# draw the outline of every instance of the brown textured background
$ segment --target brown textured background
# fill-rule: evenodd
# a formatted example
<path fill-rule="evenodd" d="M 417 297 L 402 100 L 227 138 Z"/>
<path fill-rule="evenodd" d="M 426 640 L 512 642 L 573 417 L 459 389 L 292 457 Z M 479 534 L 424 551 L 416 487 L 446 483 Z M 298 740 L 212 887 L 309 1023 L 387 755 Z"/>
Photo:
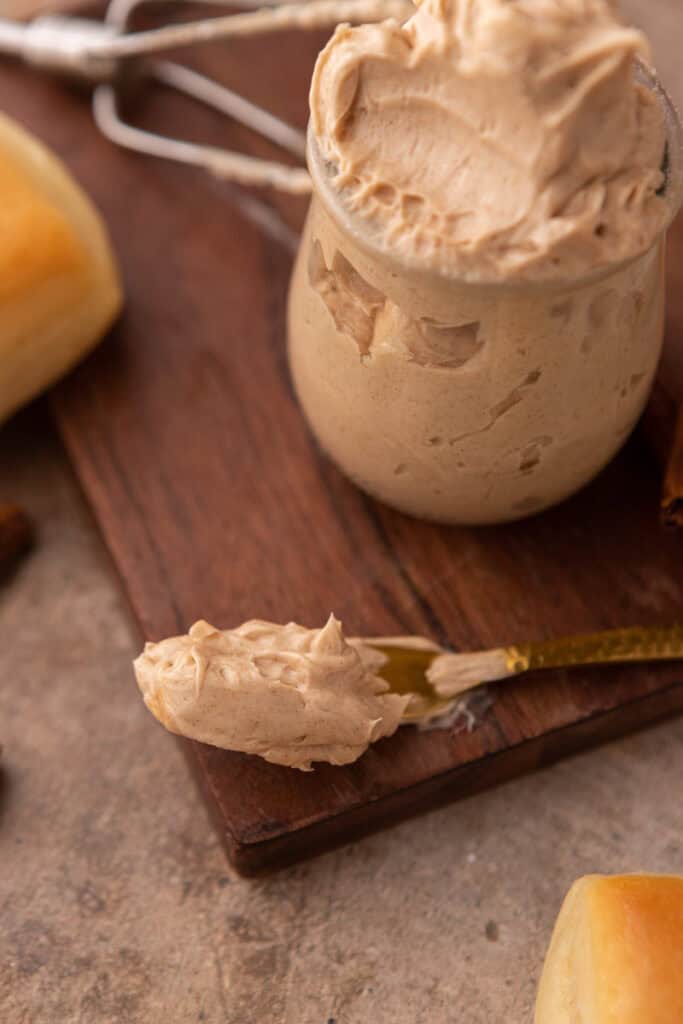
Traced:
<path fill-rule="evenodd" d="M 0 778 L 0 1021 L 16 1024 L 119 1022 L 141 1024 L 205 1021 L 220 1024 L 423 1024 L 434 1022 L 530 1024 L 535 983 L 552 922 L 565 889 L 576 875 L 593 870 L 682 870 L 683 808 L 678 790 L 683 724 L 680 720 L 427 817 L 258 883 L 232 879 L 175 746 L 153 726 L 134 695 L 129 663 L 136 647 L 105 556 L 41 408 L 36 406 L 0 432 L 0 498 L 22 501 L 37 519 L 41 534 L 38 550 L 0 590 L 0 740 L 5 745 Z M 683 21 L 679 0 L 631 0 L 623 6 L 650 29 L 662 74 L 680 103 L 683 99 L 680 53 Z"/>

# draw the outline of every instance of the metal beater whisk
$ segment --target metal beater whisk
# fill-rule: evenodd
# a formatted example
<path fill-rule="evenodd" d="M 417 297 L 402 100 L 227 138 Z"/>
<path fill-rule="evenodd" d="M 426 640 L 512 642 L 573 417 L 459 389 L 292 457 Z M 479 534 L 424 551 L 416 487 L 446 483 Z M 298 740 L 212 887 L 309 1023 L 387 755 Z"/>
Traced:
<path fill-rule="evenodd" d="M 15 57 L 40 70 L 79 79 L 93 85 L 93 110 L 95 121 L 104 135 L 119 145 L 149 155 L 203 168 L 216 175 L 243 185 L 270 186 L 295 194 L 311 191 L 307 170 L 256 158 L 225 149 L 175 139 L 137 128 L 120 118 L 117 89 L 125 71 L 134 68 L 146 78 L 176 90 L 244 124 L 302 160 L 306 149 L 303 133 L 229 89 L 183 65 L 156 56 L 167 50 L 223 39 L 235 38 L 295 28 L 304 30 L 331 27 L 343 21 L 369 22 L 391 17 L 403 20 L 410 6 L 407 0 L 302 0 L 290 4 L 277 0 L 239 0 L 209 0 L 214 6 L 252 8 L 246 11 L 136 32 L 127 30 L 135 11 L 158 0 L 111 0 L 103 22 L 64 15 L 45 15 L 25 25 L 0 18 L 0 54 Z M 206 4 L 206 0 L 183 0 L 181 5 Z"/>

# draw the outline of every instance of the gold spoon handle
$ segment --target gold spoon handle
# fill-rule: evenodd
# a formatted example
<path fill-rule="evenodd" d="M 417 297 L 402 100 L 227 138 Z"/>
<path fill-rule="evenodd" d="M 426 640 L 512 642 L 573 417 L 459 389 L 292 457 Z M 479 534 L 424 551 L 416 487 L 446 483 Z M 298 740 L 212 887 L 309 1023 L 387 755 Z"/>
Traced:
<path fill-rule="evenodd" d="M 609 663 L 683 659 L 683 624 L 674 626 L 649 628 L 641 627 L 618 629 L 590 634 L 571 636 L 548 641 L 513 646 L 506 648 L 509 670 L 512 675 L 535 669 Z"/>

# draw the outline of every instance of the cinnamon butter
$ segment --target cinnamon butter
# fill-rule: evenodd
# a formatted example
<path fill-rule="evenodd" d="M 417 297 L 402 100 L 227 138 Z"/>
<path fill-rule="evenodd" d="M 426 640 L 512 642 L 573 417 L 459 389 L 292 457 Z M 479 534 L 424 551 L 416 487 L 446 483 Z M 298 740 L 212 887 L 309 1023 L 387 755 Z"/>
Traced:
<path fill-rule="evenodd" d="M 232 630 L 219 630 L 201 620 L 187 634 L 148 644 L 134 663 L 136 678 L 147 707 L 169 731 L 222 748 L 258 755 L 271 762 L 309 771 L 314 761 L 341 765 L 356 761 L 374 741 L 396 732 L 410 697 L 389 692 L 389 684 L 375 673 L 385 657 L 345 638 L 339 623 L 332 615 L 322 629 L 308 629 L 294 623 L 281 625 L 253 619 Z"/>
<path fill-rule="evenodd" d="M 295 387 L 312 429 L 327 452 L 360 487 L 406 513 L 450 523 L 491 523 L 535 513 L 573 493 L 599 471 L 623 444 L 644 407 L 660 356 L 663 320 L 663 235 L 680 202 L 680 128 L 674 112 L 645 63 L 648 47 L 642 34 L 621 24 L 615 4 L 603 0 L 423 0 L 408 22 L 338 28 L 317 62 L 310 95 L 309 158 L 314 194 L 289 294 L 289 356 Z"/>

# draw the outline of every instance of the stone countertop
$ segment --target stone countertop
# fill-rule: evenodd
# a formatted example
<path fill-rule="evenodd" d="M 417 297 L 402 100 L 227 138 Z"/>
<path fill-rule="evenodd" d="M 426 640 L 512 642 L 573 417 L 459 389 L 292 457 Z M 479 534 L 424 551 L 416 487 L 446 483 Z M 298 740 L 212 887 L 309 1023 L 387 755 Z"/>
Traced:
<path fill-rule="evenodd" d="M 151 720 L 138 698 L 130 665 L 138 645 L 105 552 L 40 404 L 1 430 L 0 498 L 22 503 L 36 519 L 41 534 L 35 551 L 0 588 L 0 737 L 5 747 L 0 769 L 0 1019 L 5 1024 L 187 1024 L 200 1021 L 222 1024 L 531 1024 L 535 986 L 555 915 L 569 883 L 584 872 L 683 871 L 683 804 L 678 793 L 683 719 L 669 723 L 424 817 L 259 882 L 232 877 L 175 743 Z M 627 0 L 624 8 L 647 24 L 674 96 L 683 101 L 683 75 L 679 57 L 683 20 L 678 0 Z"/>

